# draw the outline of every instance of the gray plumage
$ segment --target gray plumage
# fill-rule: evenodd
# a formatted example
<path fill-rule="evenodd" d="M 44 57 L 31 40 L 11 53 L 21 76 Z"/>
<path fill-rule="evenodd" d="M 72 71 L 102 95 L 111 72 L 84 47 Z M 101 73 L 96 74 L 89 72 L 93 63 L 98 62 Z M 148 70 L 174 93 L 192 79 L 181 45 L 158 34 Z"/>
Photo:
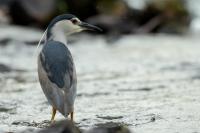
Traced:
<path fill-rule="evenodd" d="M 97 27 L 80 21 L 78 18 L 73 15 L 69 14 L 65 14 L 58 16 L 52 20 L 47 28 L 46 34 L 46 38 L 45 43 L 38 57 L 38 73 L 40 84 L 47 99 L 53 108 L 52 119 L 53 121 L 56 111 L 57 110 L 66 117 L 70 114 L 73 121 L 74 103 L 76 95 L 77 80 L 75 66 L 73 61 L 72 56 L 67 46 L 67 42 L 66 37 L 71 34 L 77 32 L 88 29 L 91 30 L 102 30 Z"/>
<path fill-rule="evenodd" d="M 73 112 L 74 108 L 74 103 L 76 95 L 76 89 L 77 83 L 75 67 L 73 61 L 72 57 L 70 52 L 66 46 L 67 45 L 62 42 L 57 41 L 56 39 L 52 38 L 53 34 L 52 29 L 57 22 L 74 17 L 73 15 L 61 15 L 52 20 L 52 21 L 49 25 L 47 31 L 47 39 L 39 55 L 38 60 L 38 73 L 40 84 L 47 99 L 50 104 L 57 110 L 66 117 L 67 117 L 69 113 Z"/>
<path fill-rule="evenodd" d="M 59 42 L 53 41 L 48 41 L 43 48 L 40 54 L 39 53 L 38 66 L 39 78 L 42 89 L 47 98 L 49 103 L 67 118 L 68 114 L 72 112 L 74 107 L 73 108 L 76 92 L 76 86 L 77 82 L 75 68 L 70 51 L 68 49 L 65 45 Z"/>
<path fill-rule="evenodd" d="M 42 63 L 42 65 L 46 72 L 47 72 L 48 78 L 60 88 L 62 88 L 65 86 L 66 88 L 70 88 L 73 82 L 73 72 L 74 66 L 71 54 L 67 47 L 63 44 L 59 42 L 55 41 L 49 41 L 44 47 L 40 55 L 40 59 Z"/>

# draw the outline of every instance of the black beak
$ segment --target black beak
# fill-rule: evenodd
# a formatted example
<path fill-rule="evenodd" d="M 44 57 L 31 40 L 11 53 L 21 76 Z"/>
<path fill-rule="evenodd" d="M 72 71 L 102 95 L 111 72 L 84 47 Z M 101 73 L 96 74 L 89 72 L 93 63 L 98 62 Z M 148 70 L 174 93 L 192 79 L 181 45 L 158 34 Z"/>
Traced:
<path fill-rule="evenodd" d="M 104 31 L 103 30 L 96 26 L 83 22 L 82 21 L 80 25 L 79 23 L 79 26 L 86 30 L 98 31 L 102 32 L 100 31 Z"/>

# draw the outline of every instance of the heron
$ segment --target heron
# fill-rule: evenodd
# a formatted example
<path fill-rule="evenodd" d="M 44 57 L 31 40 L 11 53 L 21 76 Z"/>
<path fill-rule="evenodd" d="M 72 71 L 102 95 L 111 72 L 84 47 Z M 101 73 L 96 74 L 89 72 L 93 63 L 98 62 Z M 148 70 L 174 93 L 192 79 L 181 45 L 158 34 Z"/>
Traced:
<path fill-rule="evenodd" d="M 96 26 L 83 22 L 78 18 L 74 15 L 70 14 L 63 14 L 54 18 L 49 24 L 45 32 L 46 38 L 45 36 L 44 45 L 38 55 L 38 76 L 41 87 L 48 101 L 52 107 L 52 111 L 51 122 L 54 122 L 55 115 L 58 110 L 66 119 L 69 115 L 73 122 L 74 112 L 74 104 L 76 96 L 77 86 L 77 79 L 75 65 L 70 51 L 67 46 L 67 37 L 72 34 L 78 32 L 85 30 L 103 31 Z"/>

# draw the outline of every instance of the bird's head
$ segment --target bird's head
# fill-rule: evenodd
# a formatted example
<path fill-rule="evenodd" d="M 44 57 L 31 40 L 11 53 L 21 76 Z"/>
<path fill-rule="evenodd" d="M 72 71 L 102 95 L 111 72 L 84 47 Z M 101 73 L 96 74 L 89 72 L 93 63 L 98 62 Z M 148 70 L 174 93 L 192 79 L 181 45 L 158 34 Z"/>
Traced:
<path fill-rule="evenodd" d="M 72 33 L 80 32 L 84 30 L 91 30 L 98 31 L 102 31 L 101 29 L 93 25 L 83 22 L 80 20 L 75 16 L 71 14 L 62 14 L 64 15 L 60 15 L 54 18 L 49 25 L 47 29 L 47 36 L 51 35 L 53 33 L 58 31 L 58 30 L 62 31 L 67 35 L 74 34 Z"/>

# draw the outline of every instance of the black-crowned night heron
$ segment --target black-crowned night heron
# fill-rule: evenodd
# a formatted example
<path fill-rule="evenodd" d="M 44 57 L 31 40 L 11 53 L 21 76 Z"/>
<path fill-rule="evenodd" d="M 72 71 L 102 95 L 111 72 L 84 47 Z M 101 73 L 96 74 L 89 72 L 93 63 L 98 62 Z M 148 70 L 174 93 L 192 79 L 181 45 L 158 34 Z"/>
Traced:
<path fill-rule="evenodd" d="M 71 53 L 67 47 L 67 42 L 66 37 L 73 33 L 78 32 L 85 30 L 96 30 L 101 31 L 101 29 L 97 27 L 81 21 L 75 16 L 70 14 L 64 14 L 54 18 L 50 23 L 46 31 L 46 35 L 45 44 L 39 54 L 38 61 L 38 72 L 40 84 L 46 97 L 48 101 L 52 107 L 52 114 L 51 121 L 53 121 L 57 110 L 66 117 L 70 114 L 71 119 L 73 122 L 74 104 L 76 95 L 77 79 L 75 67 L 72 57 Z"/>

